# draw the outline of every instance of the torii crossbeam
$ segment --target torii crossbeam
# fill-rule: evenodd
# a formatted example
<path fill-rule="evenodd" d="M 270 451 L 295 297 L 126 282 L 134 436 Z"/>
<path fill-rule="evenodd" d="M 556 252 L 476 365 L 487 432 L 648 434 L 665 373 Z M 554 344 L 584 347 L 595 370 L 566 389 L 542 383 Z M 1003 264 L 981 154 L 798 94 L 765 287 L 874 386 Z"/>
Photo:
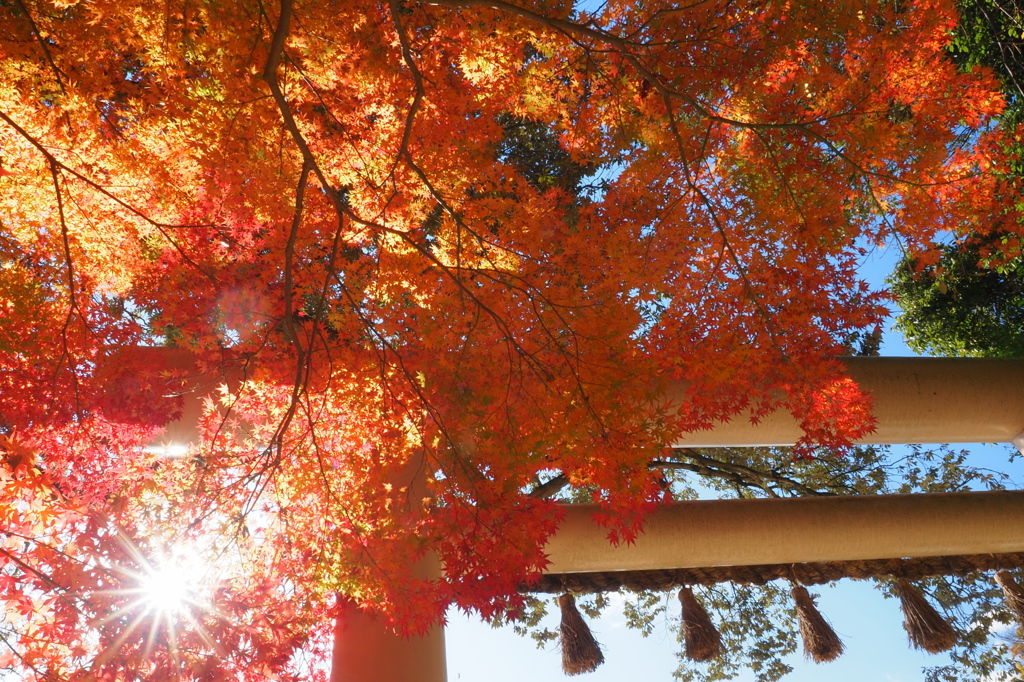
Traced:
<path fill-rule="evenodd" d="M 1018 552 L 1024 551 L 1024 490 L 983 493 L 706 501 L 671 504 L 650 517 L 643 537 L 632 547 L 611 547 L 604 538 L 606 532 L 591 520 L 593 509 L 586 505 L 574 506 L 547 547 L 553 573 L 772 564 Z M 1009 442 L 1024 447 L 1024 361 L 1003 359 L 851 358 L 845 360 L 852 377 L 873 397 L 877 431 L 860 442 L 876 444 Z M 343 608 L 337 622 L 331 682 L 447 682 L 443 628 L 436 628 L 425 637 L 408 639 L 394 635 L 375 619 L 353 607 Z M 776 412 L 754 425 L 744 417 L 684 437 L 678 447 L 793 445 L 802 433 L 792 416 Z M 185 416 L 169 430 L 175 440 L 192 440 L 198 407 L 186 405 Z"/>

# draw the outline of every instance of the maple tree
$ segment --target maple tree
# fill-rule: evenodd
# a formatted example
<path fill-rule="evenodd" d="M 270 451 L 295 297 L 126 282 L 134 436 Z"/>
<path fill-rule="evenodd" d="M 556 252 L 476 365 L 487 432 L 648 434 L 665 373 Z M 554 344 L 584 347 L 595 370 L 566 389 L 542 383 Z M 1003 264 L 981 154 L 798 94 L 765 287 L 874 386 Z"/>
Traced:
<path fill-rule="evenodd" d="M 29 677 L 293 677 L 310 674 L 302 652 L 322 657 L 334 594 L 342 593 L 414 633 L 437 621 L 451 604 L 490 616 L 522 609 L 521 584 L 544 566 L 543 543 L 557 525 L 557 504 L 532 490 L 557 475 L 606 505 L 611 534 L 627 540 L 666 491 L 647 464 L 680 435 L 741 412 L 787 409 L 800 418 L 810 444 L 841 446 L 871 429 L 868 401 L 841 374 L 842 340 L 881 323 L 885 299 L 856 278 L 861 245 L 897 236 L 927 263 L 936 232 L 987 229 L 1015 190 L 998 172 L 1014 132 L 992 125 L 1003 104 L 996 78 L 984 69 L 961 73 L 943 52 L 956 14 L 948 2 L 835 4 L 752 2 L 609 2 L 590 12 L 563 3 L 490 1 L 152 4 L 9 1 L 0 3 L 0 139 L 4 192 L 0 247 L 0 384 L 4 441 L 1 592 L 15 619 L 2 661 Z M 191 621 L 172 631 L 138 599 L 138 580 L 184 547 L 203 547 L 213 569 Z M 183 458 L 163 458 L 145 449 L 181 406 L 167 391 L 192 363 L 210 376 L 235 377 L 211 394 L 200 441 Z M 166 365 L 131 348 L 173 344 L 190 362 Z M 443 576 L 426 580 L 411 568 L 430 551 L 442 561 Z M 685 377 L 690 389 L 680 405 L 660 401 L 666 385 Z M 558 143 L 526 153 L 510 151 L 543 134 Z"/>

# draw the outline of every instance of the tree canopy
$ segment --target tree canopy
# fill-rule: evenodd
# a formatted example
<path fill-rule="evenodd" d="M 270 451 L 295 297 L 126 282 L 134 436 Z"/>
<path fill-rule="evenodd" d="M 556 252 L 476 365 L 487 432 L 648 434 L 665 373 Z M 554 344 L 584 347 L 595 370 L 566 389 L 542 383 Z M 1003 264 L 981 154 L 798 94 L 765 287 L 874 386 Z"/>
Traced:
<path fill-rule="evenodd" d="M 842 374 L 843 341 L 879 327 L 886 299 L 857 278 L 860 244 L 897 237 L 927 263 L 938 231 L 1017 231 L 1016 217 L 1006 214 L 1008 146 L 1017 132 L 994 124 L 1005 103 L 992 71 L 958 69 L 945 52 L 957 16 L 949 2 L 609 2 L 589 11 L 561 2 L 480 1 L 123 3 L 14 0 L 0 3 L 0 179 L 4 190 L 0 229 L 0 424 L 5 432 L 0 480 L 0 595 L 9 608 L 2 662 L 27 678 L 293 678 L 310 674 L 302 653 L 323 657 L 333 595 L 341 592 L 411 633 L 435 623 L 451 604 L 490 616 L 521 612 L 520 586 L 544 566 L 543 544 L 559 520 L 556 502 L 533 492 L 557 475 L 607 507 L 611 534 L 628 540 L 649 508 L 667 497 L 662 476 L 647 465 L 680 435 L 744 411 L 791 410 L 808 433 L 798 455 L 817 445 L 842 447 L 871 428 L 868 402 Z M 137 599 L 147 574 L 201 555 L 208 575 L 191 622 L 173 631 Z M 170 389 L 190 365 L 233 381 L 211 383 L 201 442 L 176 459 L 145 450 L 181 407 Z M 190 361 L 166 366 L 131 348 L 172 345 Z M 411 569 L 429 551 L 440 557 L 444 575 L 427 581 Z M 659 401 L 665 384 L 685 377 L 690 387 L 681 405 Z"/>
<path fill-rule="evenodd" d="M 1020 331 L 1024 309 L 1021 246 L 1012 229 L 1004 233 L 1004 216 L 996 216 L 993 224 L 975 232 L 953 235 L 952 241 L 937 248 L 938 261 L 920 262 L 916 254 L 907 254 L 890 278 L 894 294 L 902 310 L 896 323 L 914 350 L 949 356 L 1024 357 L 1024 339 Z M 1016 128 L 1024 115 L 1024 17 L 1015 3 L 998 0 L 971 0 L 958 3 L 962 21 L 953 32 L 949 52 L 962 69 L 991 68 L 1000 79 L 1007 107 L 1000 116 L 1003 127 Z M 1024 176 L 1023 147 L 1017 139 L 1006 141 L 1009 161 L 1001 171 L 1010 183 L 1019 183 Z M 1004 201 L 1006 215 L 1012 223 L 1019 200 L 1015 192 L 1007 192 Z"/>
<path fill-rule="evenodd" d="M 995 267 L 989 267 L 981 253 L 986 247 L 984 240 L 970 239 L 963 243 L 939 247 L 942 256 L 936 265 L 918 270 L 914 259 L 904 260 L 890 278 L 901 310 L 897 325 L 904 333 L 911 348 L 919 352 L 948 356 L 1024 357 L 1024 335 L 1021 330 L 1024 319 L 1024 261 L 1017 257 Z"/>

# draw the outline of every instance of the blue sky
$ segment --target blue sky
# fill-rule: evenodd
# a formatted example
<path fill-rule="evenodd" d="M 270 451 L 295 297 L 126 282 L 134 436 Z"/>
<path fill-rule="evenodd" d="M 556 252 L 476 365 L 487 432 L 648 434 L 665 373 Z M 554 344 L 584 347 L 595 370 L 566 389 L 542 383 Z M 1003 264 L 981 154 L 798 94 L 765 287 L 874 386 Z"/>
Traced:
<path fill-rule="evenodd" d="M 820 594 L 819 609 L 829 619 L 846 646 L 846 653 L 835 662 L 820 665 L 805 661 L 799 652 L 786 661 L 796 669 L 784 679 L 793 682 L 915 682 L 925 679 L 921 668 L 949 664 L 946 655 L 931 655 L 911 649 L 908 645 L 897 600 L 887 599 L 869 582 L 845 580 L 834 585 L 815 588 L 811 592 Z M 556 643 L 539 650 L 532 639 L 517 636 L 510 627 L 495 629 L 475 618 L 451 613 L 447 636 L 449 681 L 480 682 L 563 682 L 568 679 L 560 670 L 560 653 Z M 674 630 L 678 623 L 660 622 L 648 638 L 628 627 L 616 600 L 603 617 L 590 625 L 604 648 L 606 662 L 596 672 L 576 678 L 582 682 L 620 682 L 633 679 L 670 681 L 681 660 Z M 865 278 L 875 287 L 883 287 L 885 278 L 899 258 L 898 247 L 874 248 L 860 270 Z M 1009 445 L 979 445 L 971 448 L 982 465 L 1005 470 Z M 882 355 L 890 356 L 912 355 L 899 334 L 889 329 L 883 337 Z M 544 627 L 558 629 L 557 607 L 551 605 Z M 753 682 L 754 675 L 747 673 L 737 678 L 741 682 Z M 1010 473 L 1019 485 L 1022 477 L 1018 470 Z M 668 611 L 678 619 L 678 608 L 674 603 Z"/>

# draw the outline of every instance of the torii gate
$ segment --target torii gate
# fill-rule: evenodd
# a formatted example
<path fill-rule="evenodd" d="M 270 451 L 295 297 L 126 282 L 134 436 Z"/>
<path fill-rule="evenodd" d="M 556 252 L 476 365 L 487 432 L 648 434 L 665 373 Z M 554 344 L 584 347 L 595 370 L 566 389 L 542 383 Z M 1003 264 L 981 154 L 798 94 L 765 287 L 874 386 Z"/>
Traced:
<path fill-rule="evenodd" d="M 593 506 L 574 504 L 546 548 L 551 561 L 548 574 L 796 563 L 1019 552 L 1024 551 L 1024 491 L 707 501 L 670 504 L 649 517 L 643 534 L 634 545 L 613 547 L 605 539 L 606 532 L 592 521 Z M 957 358 L 850 358 L 845 361 L 854 380 L 874 397 L 877 432 L 859 442 L 877 444 L 1010 442 L 1024 451 L 1024 360 Z M 343 609 L 336 622 L 331 682 L 447 682 L 444 631 L 438 626 L 422 638 L 405 639 L 394 634 L 372 617 L 353 606 Z M 690 434 L 674 445 L 681 447 L 793 445 L 803 433 L 789 414 L 775 412 L 755 425 L 742 416 L 711 430 Z M 173 440 L 191 441 L 199 405 L 185 407 L 183 418 L 168 430 Z"/>

